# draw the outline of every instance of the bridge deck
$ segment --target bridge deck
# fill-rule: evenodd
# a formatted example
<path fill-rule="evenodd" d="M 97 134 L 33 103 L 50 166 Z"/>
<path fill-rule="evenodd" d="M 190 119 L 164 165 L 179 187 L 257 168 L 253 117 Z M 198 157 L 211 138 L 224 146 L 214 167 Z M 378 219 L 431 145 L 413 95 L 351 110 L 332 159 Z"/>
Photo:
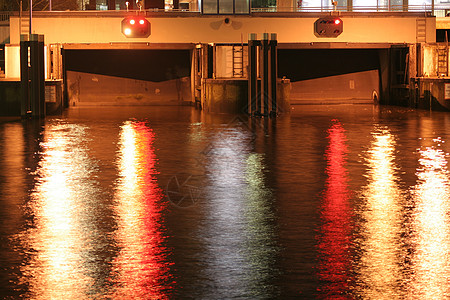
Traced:
<path fill-rule="evenodd" d="M 38 12 L 34 14 L 32 24 L 33 32 L 45 35 L 46 43 L 98 44 L 107 43 L 130 43 L 143 42 L 164 44 L 169 43 L 175 44 L 198 43 L 237 43 L 246 42 L 249 33 L 277 33 L 280 43 L 373 43 L 401 43 L 434 42 L 436 37 L 436 18 L 427 12 L 262 12 L 245 15 L 224 16 L 220 15 L 203 15 L 197 12 L 142 12 L 151 23 L 151 35 L 147 38 L 137 38 L 131 39 L 124 36 L 121 31 L 121 22 L 126 15 L 134 14 L 137 12 L 115 11 L 100 12 L 96 11 L 78 11 L 76 12 Z M 336 38 L 321 38 L 314 35 L 314 22 L 320 17 L 338 13 L 343 22 L 343 33 Z M 18 44 L 20 40 L 20 34 L 27 32 L 21 24 L 19 16 L 15 15 L 10 18 L 10 36 L 11 44 Z"/>

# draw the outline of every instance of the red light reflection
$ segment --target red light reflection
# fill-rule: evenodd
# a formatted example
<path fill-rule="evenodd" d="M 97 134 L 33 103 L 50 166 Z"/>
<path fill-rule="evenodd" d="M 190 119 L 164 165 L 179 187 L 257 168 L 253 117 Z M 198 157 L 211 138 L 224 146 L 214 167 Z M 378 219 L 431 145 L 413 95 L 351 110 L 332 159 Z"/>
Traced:
<path fill-rule="evenodd" d="M 346 143 L 346 138 L 344 129 L 339 121 L 335 122 L 328 131 L 328 136 L 329 144 L 326 152 L 327 166 L 326 173 L 328 177 L 326 181 L 326 186 L 321 207 L 321 216 L 323 224 L 321 230 L 321 235 L 319 239 L 319 251 L 321 258 L 319 268 L 319 277 L 323 282 L 322 291 L 325 298 L 342 299 L 347 298 L 345 294 L 348 289 L 348 271 L 350 268 L 350 259 L 348 251 L 350 240 L 350 209 L 348 201 L 350 196 L 347 180 L 346 157 L 348 151 Z"/>
<path fill-rule="evenodd" d="M 154 150 L 153 144 L 155 137 L 153 131 L 143 122 L 128 122 L 122 126 L 120 138 L 119 163 L 119 173 L 120 177 L 117 187 L 117 213 L 118 225 L 117 238 L 121 249 L 120 253 L 114 262 L 116 276 L 113 280 L 118 282 L 118 288 L 113 295 L 115 299 L 121 298 L 134 299 L 166 299 L 171 288 L 169 268 L 170 264 L 167 260 L 167 250 L 163 244 L 165 239 L 163 234 L 162 215 L 162 210 L 165 208 L 162 191 L 157 184 L 155 176 L 156 172 L 155 165 L 157 159 Z"/>

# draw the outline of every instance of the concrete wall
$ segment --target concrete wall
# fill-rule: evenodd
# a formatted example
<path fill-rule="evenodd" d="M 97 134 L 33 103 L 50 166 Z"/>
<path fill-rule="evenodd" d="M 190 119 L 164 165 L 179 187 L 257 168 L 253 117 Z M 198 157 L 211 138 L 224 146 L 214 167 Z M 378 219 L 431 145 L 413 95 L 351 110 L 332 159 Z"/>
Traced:
<path fill-rule="evenodd" d="M 203 111 L 219 113 L 248 113 L 248 80 L 244 79 L 204 79 L 204 92 L 202 95 L 201 103 Z M 277 80 L 277 113 L 290 113 L 290 90 L 291 88 L 289 80 Z"/>
<path fill-rule="evenodd" d="M 247 113 L 248 91 L 248 80 L 205 79 L 204 81 L 205 91 L 202 98 L 202 107 L 204 111 L 222 113 Z"/>
<path fill-rule="evenodd" d="M 138 39 L 126 38 L 121 32 L 121 22 L 125 14 L 121 13 L 100 14 L 91 12 L 49 14 L 44 12 L 38 12 L 33 19 L 33 32 L 40 34 L 45 34 L 45 44 L 68 43 L 121 43 L 138 42 L 161 43 L 235 43 L 246 42 L 249 33 L 257 33 L 270 32 L 277 33 L 279 43 L 343 42 L 354 43 L 416 43 L 419 33 L 417 19 L 426 19 L 426 42 L 435 42 L 436 21 L 434 17 L 425 18 L 423 13 L 419 14 L 405 13 L 341 13 L 345 31 L 338 38 L 319 38 L 314 35 L 314 21 L 325 14 L 313 13 L 261 13 L 248 16 L 207 16 L 194 13 L 177 14 L 173 13 L 147 13 L 147 17 L 151 24 L 151 34 L 148 38 Z M 20 40 L 19 17 L 11 17 L 10 24 L 11 44 L 18 44 Z M 227 25 L 224 21 L 225 17 L 229 18 L 231 22 Z"/>
<path fill-rule="evenodd" d="M 233 69 L 233 46 L 216 46 L 215 57 L 216 61 L 215 68 L 215 74 L 216 78 L 225 78 L 240 77 L 238 76 L 234 76 Z M 244 45 L 242 56 L 243 61 L 242 62 L 242 77 L 245 78 L 247 77 L 248 59 L 248 47 Z"/>
<path fill-rule="evenodd" d="M 20 116 L 21 104 L 21 87 L 20 82 L 16 81 L 0 81 L 0 116 Z"/>
<path fill-rule="evenodd" d="M 0 43 L 2 44 L 6 43 L 10 43 L 9 42 L 10 31 L 9 22 L 5 21 L 1 21 L 0 24 Z"/>
<path fill-rule="evenodd" d="M 422 58 L 422 73 L 419 75 L 426 77 L 435 77 L 443 75 L 438 73 L 438 46 L 445 49 L 446 45 L 445 43 L 432 43 L 430 44 L 425 44 L 421 45 Z M 447 61 L 450 61 L 450 51 L 447 54 Z"/>
<path fill-rule="evenodd" d="M 439 17 L 441 18 L 436 18 L 436 29 L 450 29 L 450 17 Z"/>
<path fill-rule="evenodd" d="M 12 79 L 19 79 L 20 77 L 20 47 L 17 45 L 7 45 L 5 48 L 5 78 Z"/>
<path fill-rule="evenodd" d="M 160 82 L 154 82 L 109 76 L 71 71 L 67 71 L 67 85 L 69 105 L 76 106 L 103 105 L 181 105 L 191 101 L 191 97 L 190 78 L 187 77 Z"/>
<path fill-rule="evenodd" d="M 62 79 L 62 71 L 60 49 L 58 49 L 58 45 L 50 45 L 44 47 L 44 65 L 45 79 Z M 20 47 L 17 45 L 5 45 L 5 78 L 10 79 L 20 79 Z M 51 49 L 54 51 L 49 51 Z"/>
<path fill-rule="evenodd" d="M 379 101 L 380 96 L 379 85 L 379 74 L 378 70 L 368 71 L 322 78 L 293 82 L 291 82 L 290 100 L 292 104 L 321 103 L 372 103 L 375 93 Z"/>
<path fill-rule="evenodd" d="M 450 78 L 421 78 L 412 78 L 410 86 L 410 94 L 409 103 L 404 103 L 411 107 L 419 108 L 423 109 L 440 110 L 450 111 Z"/>

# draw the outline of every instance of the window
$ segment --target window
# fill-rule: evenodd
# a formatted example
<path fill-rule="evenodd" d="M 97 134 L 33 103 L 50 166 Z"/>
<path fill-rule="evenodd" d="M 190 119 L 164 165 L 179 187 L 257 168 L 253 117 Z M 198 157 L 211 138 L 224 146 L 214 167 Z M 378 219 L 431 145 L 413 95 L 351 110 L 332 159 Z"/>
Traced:
<path fill-rule="evenodd" d="M 226 15 L 237 14 L 250 14 L 250 4 L 249 0 L 201 0 L 201 12 L 204 14 L 222 14 Z"/>

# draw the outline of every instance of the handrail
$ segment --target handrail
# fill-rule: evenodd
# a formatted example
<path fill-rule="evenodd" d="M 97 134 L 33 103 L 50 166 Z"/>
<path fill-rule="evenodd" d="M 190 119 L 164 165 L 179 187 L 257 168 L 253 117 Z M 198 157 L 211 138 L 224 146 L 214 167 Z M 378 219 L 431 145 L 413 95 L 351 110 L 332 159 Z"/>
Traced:
<path fill-rule="evenodd" d="M 400 5 L 380 6 L 337 6 L 336 8 L 330 4 L 330 5 L 319 7 L 308 6 L 298 7 L 278 7 L 254 8 L 251 9 L 252 12 L 285 12 L 289 11 L 302 12 L 330 12 L 334 11 L 345 12 L 428 12 L 432 11 L 432 6 L 428 5 Z M 450 8 L 448 5 L 442 4 L 438 4 L 434 6 L 434 11 L 441 11 L 449 10 Z"/>
<path fill-rule="evenodd" d="M 372 13 L 381 12 L 412 12 L 416 13 L 425 12 L 431 12 L 438 17 L 444 17 L 446 12 L 450 9 L 449 5 L 445 4 L 435 4 L 433 8 L 431 5 L 401 5 L 379 6 L 339 6 L 335 7 L 331 5 L 319 7 L 306 6 L 300 7 L 291 7 L 293 6 L 282 7 L 278 6 L 258 8 L 254 7 L 250 10 L 251 13 L 292 12 L 331 12 L 335 11 L 342 12 L 359 12 L 363 13 L 368 12 Z M 54 14 L 62 14 L 66 13 L 71 14 L 75 14 L 78 12 L 85 14 L 86 13 L 99 14 L 97 15 L 116 13 L 124 13 L 125 10 L 83 10 L 79 11 L 45 11 L 45 13 Z M 176 9 L 172 8 L 158 9 L 149 9 L 141 11 L 141 13 L 149 12 L 170 13 L 200 13 L 199 9 L 190 7 L 191 8 L 182 8 Z M 9 21 L 10 15 L 17 15 L 18 12 L 0 12 L 0 21 Z M 139 10 L 130 10 L 129 13 L 139 13 Z M 35 12 L 39 14 L 40 10 Z"/>
<path fill-rule="evenodd" d="M 0 11 L 0 22 L 9 21 L 10 17 L 13 13 L 14 12 L 10 12 Z"/>

